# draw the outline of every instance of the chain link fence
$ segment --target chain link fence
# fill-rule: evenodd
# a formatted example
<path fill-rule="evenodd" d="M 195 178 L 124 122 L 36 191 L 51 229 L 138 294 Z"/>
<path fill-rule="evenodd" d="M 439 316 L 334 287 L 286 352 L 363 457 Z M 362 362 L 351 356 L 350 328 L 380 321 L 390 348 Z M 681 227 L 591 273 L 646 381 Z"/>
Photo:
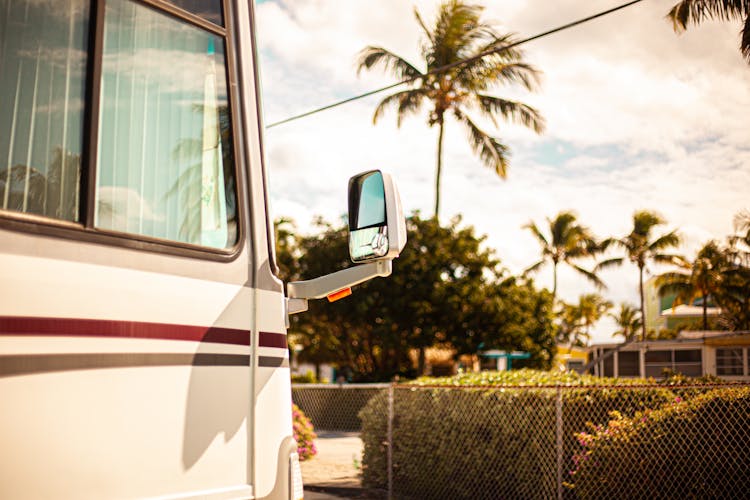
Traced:
<path fill-rule="evenodd" d="M 292 399 L 311 421 L 316 431 L 341 432 L 361 432 L 361 421 L 358 415 L 361 410 L 375 395 L 388 388 L 390 384 L 292 384 Z"/>
<path fill-rule="evenodd" d="M 746 498 L 750 489 L 750 384 L 665 386 L 661 385 L 507 387 L 458 387 L 405 385 L 297 386 L 293 389 L 294 400 L 321 430 L 360 430 L 364 447 L 362 487 L 383 492 L 382 497 L 405 499 L 597 498 Z"/>

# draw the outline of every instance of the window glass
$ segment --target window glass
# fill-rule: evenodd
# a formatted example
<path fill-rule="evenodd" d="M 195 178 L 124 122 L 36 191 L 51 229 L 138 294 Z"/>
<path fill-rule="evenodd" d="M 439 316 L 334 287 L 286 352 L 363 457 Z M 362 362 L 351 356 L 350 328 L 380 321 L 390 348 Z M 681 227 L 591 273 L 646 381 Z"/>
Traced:
<path fill-rule="evenodd" d="M 676 350 L 674 355 L 676 363 L 700 363 L 702 358 L 702 354 L 701 350 Z"/>
<path fill-rule="evenodd" d="M 650 350 L 645 353 L 645 359 L 646 363 L 652 362 L 665 363 L 671 364 L 672 360 L 672 350 Z"/>
<path fill-rule="evenodd" d="M 78 221 L 79 187 L 82 145 L 83 111 L 87 44 L 88 0 L 0 0 L 0 208 L 72 221 Z"/>
<path fill-rule="evenodd" d="M 567 368 L 568 370 L 572 370 L 580 373 L 584 367 L 585 366 L 583 361 L 579 360 L 568 360 L 567 363 Z"/>
<path fill-rule="evenodd" d="M 237 240 L 236 197 L 223 39 L 201 29 L 129 0 L 111 0 L 106 3 L 97 171 L 96 227 L 217 248 L 230 248 Z"/>
<path fill-rule="evenodd" d="M 739 376 L 743 375 L 743 352 L 742 348 L 717 348 L 716 353 L 717 375 L 735 375 Z"/>
<path fill-rule="evenodd" d="M 611 349 L 605 349 L 603 355 L 607 356 L 603 362 L 603 371 L 604 371 L 603 375 L 607 377 L 614 377 L 614 355 Z"/>
<path fill-rule="evenodd" d="M 222 26 L 224 25 L 221 0 L 165 0 L 168 2 L 189 12 L 199 16 L 217 25 Z"/>
<path fill-rule="evenodd" d="M 639 352 L 635 351 L 620 351 L 618 354 L 618 376 L 623 377 L 636 377 L 640 375 L 639 362 Z"/>

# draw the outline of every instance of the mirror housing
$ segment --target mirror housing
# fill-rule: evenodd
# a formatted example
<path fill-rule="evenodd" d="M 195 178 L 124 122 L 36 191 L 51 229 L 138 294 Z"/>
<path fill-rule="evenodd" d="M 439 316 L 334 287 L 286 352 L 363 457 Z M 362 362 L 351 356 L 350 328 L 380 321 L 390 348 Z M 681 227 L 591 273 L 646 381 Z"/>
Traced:
<path fill-rule="evenodd" d="M 397 257 L 403 249 L 407 240 L 405 219 L 397 186 L 390 175 L 379 170 L 372 170 L 352 177 L 349 181 L 349 249 L 351 261 L 358 263 L 385 260 L 391 260 Z"/>
<path fill-rule="evenodd" d="M 405 245 L 407 237 L 405 220 L 397 187 L 391 176 L 378 170 L 374 170 L 352 177 L 349 182 L 349 240 L 350 256 L 353 262 L 360 264 L 323 276 L 313 279 L 288 283 L 286 305 L 288 315 L 299 313 L 307 310 L 307 300 L 327 297 L 330 302 L 351 294 L 351 287 L 377 277 L 388 277 L 392 271 L 392 260 L 397 257 Z"/>

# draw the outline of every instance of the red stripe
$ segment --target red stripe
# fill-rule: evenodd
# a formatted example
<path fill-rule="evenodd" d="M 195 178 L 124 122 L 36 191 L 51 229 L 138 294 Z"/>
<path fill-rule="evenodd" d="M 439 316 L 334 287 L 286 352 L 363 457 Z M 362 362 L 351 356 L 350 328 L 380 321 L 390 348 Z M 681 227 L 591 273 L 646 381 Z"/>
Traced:
<path fill-rule="evenodd" d="M 106 337 L 174 340 L 219 343 L 250 346 L 250 330 L 213 327 L 123 321 L 62 318 L 20 317 L 7 317 L 0 317 L 0 335 L 62 335 L 92 337 Z M 260 333 L 261 346 L 264 334 Z M 265 334 L 275 336 L 281 334 Z M 281 335 L 284 339 L 286 345 L 285 335 Z"/>
<path fill-rule="evenodd" d="M 259 346 L 264 347 L 287 348 L 287 342 L 286 335 L 282 334 L 266 332 L 259 332 Z"/>

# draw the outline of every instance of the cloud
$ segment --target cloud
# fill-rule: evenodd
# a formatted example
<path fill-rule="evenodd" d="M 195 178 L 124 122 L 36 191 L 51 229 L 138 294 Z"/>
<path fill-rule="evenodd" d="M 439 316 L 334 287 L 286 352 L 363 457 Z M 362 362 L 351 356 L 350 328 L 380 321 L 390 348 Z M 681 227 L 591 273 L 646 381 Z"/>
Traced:
<path fill-rule="evenodd" d="M 465 131 L 455 122 L 447 122 L 441 204 L 443 218 L 462 212 L 466 224 L 474 225 L 511 271 L 519 272 L 539 259 L 538 245 L 522 225 L 531 220 L 541 223 L 563 210 L 574 209 L 582 222 L 600 236 L 621 236 L 629 232 L 635 209 L 657 209 L 669 222 L 664 231 L 678 227 L 685 240 L 681 251 L 690 256 L 708 239 L 722 239 L 731 232 L 732 215 L 747 207 L 746 186 L 750 185 L 750 153 L 746 115 L 750 105 L 750 69 L 738 53 L 738 27 L 730 23 L 708 23 L 677 37 L 664 16 L 675 0 L 648 1 L 610 16 L 525 45 L 527 60 L 544 71 L 542 90 L 534 95 L 513 87 L 494 89 L 494 93 L 538 106 L 548 120 L 548 130 L 540 137 L 521 127 L 504 124 L 496 132 L 513 150 L 508 179 L 503 181 L 480 163 L 467 144 Z M 372 113 L 384 93 L 269 130 L 266 135 L 272 199 L 277 214 L 293 216 L 302 224 L 318 213 L 335 220 L 345 209 L 345 185 L 349 176 L 372 167 L 391 171 L 398 180 L 405 209 L 433 213 L 437 129 L 427 129 L 424 114 L 408 118 L 398 130 L 393 114 L 386 114 L 376 127 L 371 125 Z M 354 62 L 357 52 L 366 45 L 382 45 L 418 64 L 419 29 L 413 18 L 413 2 L 349 0 L 285 0 L 264 3 L 257 8 L 266 117 L 270 122 L 395 81 L 378 71 L 356 74 Z M 489 2 L 485 15 L 522 38 L 614 6 L 619 2 L 510 0 Z M 637 271 L 627 266 L 602 274 L 609 288 L 603 293 L 609 300 L 638 303 Z M 571 271 L 560 271 L 560 295 L 571 302 L 594 288 Z M 437 2 L 419 0 L 415 4 L 429 24 Z M 536 278 L 541 286 L 551 286 L 551 273 L 544 269 Z M 612 326 L 604 323 L 596 338 L 607 339 Z"/>

